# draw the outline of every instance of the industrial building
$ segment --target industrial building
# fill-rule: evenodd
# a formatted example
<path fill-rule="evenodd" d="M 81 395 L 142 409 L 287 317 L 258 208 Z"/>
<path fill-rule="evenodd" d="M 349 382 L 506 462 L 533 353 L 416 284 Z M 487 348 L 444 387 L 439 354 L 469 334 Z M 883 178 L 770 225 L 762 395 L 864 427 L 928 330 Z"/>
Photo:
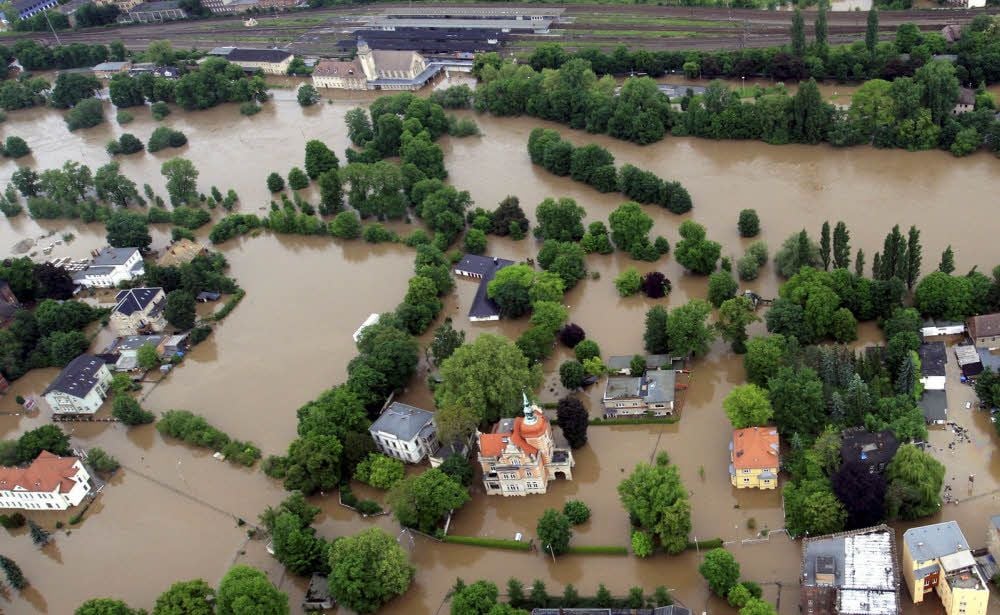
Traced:
<path fill-rule="evenodd" d="M 372 29 L 393 30 L 400 28 L 416 28 L 425 29 L 442 28 L 495 30 L 506 33 L 539 34 L 548 33 L 551 25 L 559 19 L 564 9 L 557 8 L 485 7 L 437 7 L 419 6 L 414 8 L 403 7 L 388 9 L 370 19 L 369 25 Z"/>

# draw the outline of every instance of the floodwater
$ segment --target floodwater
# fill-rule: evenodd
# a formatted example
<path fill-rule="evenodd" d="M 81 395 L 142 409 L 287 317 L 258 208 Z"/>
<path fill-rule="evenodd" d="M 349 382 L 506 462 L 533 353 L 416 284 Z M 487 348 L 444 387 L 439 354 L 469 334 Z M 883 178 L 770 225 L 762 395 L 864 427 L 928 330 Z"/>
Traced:
<path fill-rule="evenodd" d="M 758 209 L 765 239 L 774 250 L 787 235 L 804 227 L 815 235 L 824 219 L 846 221 L 855 247 L 872 256 L 893 224 L 921 226 L 926 272 L 949 242 L 955 246 L 958 270 L 991 268 L 1000 258 L 992 225 L 979 223 L 994 196 L 996 159 L 984 153 L 958 160 L 943 152 L 914 153 L 671 138 L 645 148 L 552 125 L 576 144 L 595 142 L 608 147 L 618 159 L 682 182 L 693 195 L 695 210 L 683 217 L 649 206 L 656 233 L 676 244 L 678 224 L 689 217 L 702 222 L 727 255 L 738 257 L 747 243 L 736 232 L 737 211 L 747 206 Z M 162 382 L 143 391 L 145 407 L 156 412 L 182 407 L 203 415 L 232 436 L 258 443 L 266 454 L 281 453 L 295 434 L 295 409 L 342 379 L 354 349 L 350 335 L 370 313 L 391 310 L 403 296 L 414 254 L 410 248 L 260 233 L 218 245 L 248 295 L 236 310 Z M 236 520 L 254 522 L 258 513 L 283 499 L 282 487 L 259 472 L 216 461 L 205 451 L 164 439 L 150 426 L 128 429 L 112 424 L 84 424 L 71 427 L 74 446 L 102 446 L 125 466 L 95 502 L 80 525 L 56 533 L 55 545 L 39 553 L 22 531 L 4 538 L 3 552 L 19 562 L 33 589 L 0 602 L 0 609 L 15 613 L 67 613 L 89 596 L 112 595 L 146 609 L 172 581 L 200 577 L 214 584 L 234 561 L 260 566 L 298 603 L 303 581 L 289 578 Z M 541 511 L 578 498 L 593 508 L 592 520 L 575 529 L 574 545 L 627 545 L 628 522 L 614 488 L 636 464 L 668 451 L 691 494 L 694 537 L 729 540 L 747 578 L 761 582 L 782 613 L 796 613 L 799 545 L 780 533 L 755 545 L 740 542 L 782 525 L 780 492 L 740 492 L 729 486 L 727 442 L 731 431 L 719 405 L 731 387 L 744 381 L 742 362 L 717 341 L 706 358 L 695 361 L 676 425 L 591 428 L 588 445 L 576 452 L 575 481 L 555 483 L 549 495 L 529 498 L 487 498 L 474 488 L 473 500 L 454 517 L 452 533 L 501 537 L 532 536 Z M 304 111 L 283 91 L 257 115 L 246 119 L 231 105 L 203 112 L 171 114 L 163 123 L 184 131 L 191 142 L 182 149 L 121 158 L 122 171 L 165 195 L 158 165 L 175 154 L 190 158 L 200 171 L 199 188 L 237 189 L 241 211 L 257 212 L 267 207 L 266 174 L 302 165 L 305 140 L 318 137 L 340 153 L 347 145 L 343 113 L 370 98 L 340 97 Z M 632 585 L 670 587 L 678 599 L 697 611 L 732 612 L 724 603 L 711 599 L 697 572 L 698 553 L 669 557 L 566 556 L 554 562 L 537 553 L 519 553 L 440 544 L 419 536 L 403 540 L 419 570 L 409 593 L 385 607 L 386 613 L 434 613 L 455 578 L 544 580 L 553 594 L 570 582 L 582 593 L 593 593 L 600 582 L 622 595 Z M 622 200 L 530 165 L 525 149 L 529 131 L 544 121 L 480 117 L 481 137 L 442 140 L 451 183 L 470 192 L 477 205 L 491 209 L 508 194 L 517 194 L 530 219 L 542 198 L 570 196 L 587 210 L 587 222 L 606 218 Z M 644 313 L 654 302 L 640 297 L 618 298 L 612 280 L 624 267 L 662 271 L 674 282 L 673 294 L 659 302 L 672 307 L 706 294 L 706 279 L 685 274 L 670 255 L 656 263 L 637 263 L 622 254 L 588 256 L 588 267 L 598 278 L 584 280 L 566 296 L 572 319 L 600 344 L 605 356 L 641 352 Z M 963 407 L 974 394 L 952 377 L 952 418 L 970 430 L 971 440 L 948 447 L 955 434 L 936 429 L 929 438 L 962 502 L 946 506 L 939 518 L 959 520 L 973 546 L 982 544 L 988 516 L 997 512 L 1000 463 L 992 426 L 983 414 Z M 43 169 L 80 159 L 94 169 L 107 161 L 105 142 L 127 130 L 146 140 L 157 125 L 143 109 L 126 128 L 113 123 L 70 134 L 55 110 L 9 113 L 4 132 L 23 136 L 35 152 L 26 162 Z M 36 250 L 72 231 L 74 241 L 54 246 L 51 256 L 81 257 L 104 243 L 101 226 L 58 221 L 35 222 L 23 216 L 0 226 L 0 246 L 51 233 Z M 0 437 L 9 438 L 48 422 L 47 412 L 15 417 L 14 395 L 39 395 L 56 370 L 33 371 L 0 400 Z M 316 527 L 331 539 L 373 525 L 399 533 L 391 515 L 362 519 L 329 497 L 315 498 L 323 510 Z M 459 279 L 443 310 L 472 338 L 486 331 L 517 337 L 526 321 L 470 325 L 465 317 L 476 284 Z M 515 259 L 535 256 L 536 243 L 491 237 L 488 253 Z M 569 353 L 561 348 L 545 364 L 547 380 L 541 399 L 552 402 L 564 393 L 553 374 Z M 430 407 L 423 366 L 401 399 Z M 749 287 L 765 296 L 775 296 L 779 281 L 769 267 Z M 70 515 L 40 512 L 32 516 L 49 528 Z M 858 345 L 878 342 L 878 328 L 865 323 Z M 582 396 L 593 414 L 600 413 L 597 387 Z M 155 230 L 153 248 L 162 248 L 170 234 L 163 228 Z M 0 162 L 0 186 L 18 165 Z M 920 612 L 936 612 L 934 598 Z M 967 474 L 978 476 L 969 494 Z"/>

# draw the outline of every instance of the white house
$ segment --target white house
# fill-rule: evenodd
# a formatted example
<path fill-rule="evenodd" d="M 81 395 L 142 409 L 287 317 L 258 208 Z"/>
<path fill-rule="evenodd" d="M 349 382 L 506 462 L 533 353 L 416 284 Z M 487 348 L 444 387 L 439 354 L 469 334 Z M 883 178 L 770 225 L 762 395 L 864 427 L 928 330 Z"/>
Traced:
<path fill-rule="evenodd" d="M 81 354 L 68 364 L 45 390 L 43 395 L 54 414 L 95 414 L 106 397 L 113 376 L 104 361 L 90 354 Z"/>
<path fill-rule="evenodd" d="M 49 510 L 65 510 L 70 507 L 78 505 L 91 490 L 90 475 L 79 459 L 75 457 L 60 457 L 43 450 L 27 468 L 0 467 L 0 509 Z"/>
<path fill-rule="evenodd" d="M 110 317 L 111 324 L 119 337 L 138 335 L 142 332 L 158 332 L 163 330 L 167 323 L 163 312 L 166 304 L 165 292 L 159 287 L 148 288 L 143 287 L 120 291 L 116 297 L 117 304 Z"/>
<path fill-rule="evenodd" d="M 403 403 L 393 402 L 368 429 L 379 451 L 387 455 L 409 463 L 418 463 L 426 457 L 435 453 L 440 447 L 437 436 L 433 413 Z"/>
<path fill-rule="evenodd" d="M 117 286 L 120 282 L 132 280 L 144 274 L 144 265 L 140 252 L 137 248 L 115 248 L 107 247 L 96 254 L 88 267 L 74 275 L 73 280 L 79 285 L 86 287 L 108 288 Z"/>

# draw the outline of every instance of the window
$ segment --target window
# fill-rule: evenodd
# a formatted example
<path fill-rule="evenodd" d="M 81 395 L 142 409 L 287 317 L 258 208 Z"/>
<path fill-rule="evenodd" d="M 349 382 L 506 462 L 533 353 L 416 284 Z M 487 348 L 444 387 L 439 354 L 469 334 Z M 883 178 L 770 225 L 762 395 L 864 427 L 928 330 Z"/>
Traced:
<path fill-rule="evenodd" d="M 748 478 L 743 478 L 743 482 L 745 483 L 749 483 L 750 481 L 750 479 Z"/>

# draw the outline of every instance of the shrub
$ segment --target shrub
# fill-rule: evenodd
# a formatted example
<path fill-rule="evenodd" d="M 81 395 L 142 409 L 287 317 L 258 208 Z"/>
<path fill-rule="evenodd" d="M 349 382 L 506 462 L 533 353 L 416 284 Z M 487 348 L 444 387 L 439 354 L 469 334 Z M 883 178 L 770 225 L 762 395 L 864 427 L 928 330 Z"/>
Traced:
<path fill-rule="evenodd" d="M 630 267 L 624 271 L 615 279 L 614 283 L 618 293 L 622 297 L 630 296 L 638 293 L 642 285 L 642 278 L 635 268 Z"/>
<path fill-rule="evenodd" d="M 26 524 L 26 519 L 22 513 L 13 513 L 8 515 L 0 515 L 0 526 L 1 526 L 7 529 L 16 529 L 22 527 Z"/>
<path fill-rule="evenodd" d="M 587 359 L 592 358 L 599 358 L 601 354 L 599 346 L 592 340 L 587 339 L 580 342 L 574 348 L 576 357 L 578 361 L 583 362 Z"/>
<path fill-rule="evenodd" d="M 113 417 L 119 420 L 124 424 L 129 426 L 152 423 L 155 417 L 152 413 L 141 408 L 140 404 L 134 398 L 126 396 L 117 396 L 114 400 L 112 413 Z"/>
<path fill-rule="evenodd" d="M 508 539 L 486 538 L 475 536 L 467 536 L 449 535 L 442 538 L 443 542 L 455 544 L 459 544 L 512 550 L 527 551 L 531 550 L 531 543 L 524 541 L 517 541 Z"/>
<path fill-rule="evenodd" d="M 669 294 L 672 288 L 672 284 L 668 278 L 660 272 L 653 271 L 647 273 L 642 279 L 642 290 L 645 295 L 650 298 L 661 298 Z"/>
<path fill-rule="evenodd" d="M 359 219 L 356 213 L 352 211 L 345 211 L 338 214 L 331 222 L 329 226 L 331 235 L 338 238 L 345 239 L 355 239 L 361 236 L 362 227 Z"/>
<path fill-rule="evenodd" d="M 404 478 L 405 472 L 403 463 L 399 460 L 377 453 L 371 453 L 357 465 L 354 474 L 354 479 L 380 489 L 388 489 Z"/>
<path fill-rule="evenodd" d="M 397 241 L 398 238 L 395 233 L 378 223 L 373 223 L 365 226 L 362 232 L 362 238 L 369 243 L 375 243 L 392 242 Z"/>
<path fill-rule="evenodd" d="M 30 154 L 31 150 L 26 142 L 23 138 L 12 135 L 7 137 L 7 138 L 3 145 L 3 156 L 11 158 L 19 158 Z"/>
<path fill-rule="evenodd" d="M 573 390 L 581 387 L 586 376 L 585 370 L 581 362 L 574 360 L 568 360 L 561 364 L 559 370 L 561 384 L 567 389 Z"/>
<path fill-rule="evenodd" d="M 633 530 L 631 537 L 632 552 L 638 557 L 643 558 L 649 557 L 653 553 L 654 547 L 652 537 L 647 532 L 640 530 Z"/>
<path fill-rule="evenodd" d="M 463 245 L 465 252 L 475 254 L 482 254 L 486 251 L 487 243 L 487 238 L 485 233 L 481 230 L 477 228 L 472 228 L 468 230 L 464 239 L 464 245 Z"/>
<path fill-rule="evenodd" d="M 588 506 L 584 503 L 578 500 L 570 500 L 564 505 L 563 512 L 573 525 L 578 525 L 586 522 L 591 517 L 591 512 Z"/>
<path fill-rule="evenodd" d="M 147 144 L 147 150 L 152 153 L 162 150 L 169 147 L 181 147 L 187 143 L 187 138 L 182 132 L 171 129 L 165 126 L 160 126 L 154 130 Z"/>
<path fill-rule="evenodd" d="M 67 126 L 70 131 L 74 131 L 78 129 L 96 126 L 104 121 L 103 108 L 102 103 L 95 98 L 88 98 L 81 101 L 66 113 L 65 119 Z"/>
<path fill-rule="evenodd" d="M 309 177 L 298 167 L 293 167 L 289 173 L 288 178 L 288 185 L 291 190 L 299 190 L 307 188 L 309 184 Z"/>
<path fill-rule="evenodd" d="M 94 447 L 87 452 L 87 462 L 96 472 L 107 473 L 113 472 L 120 467 L 119 461 L 99 447 Z"/>
<path fill-rule="evenodd" d="M 740 211 L 738 221 L 738 230 L 741 237 L 754 237 L 758 235 L 760 231 L 760 224 L 757 212 L 753 209 L 744 209 Z"/>
<path fill-rule="evenodd" d="M 246 116 L 251 116 L 256 114 L 260 112 L 263 108 L 255 101 L 248 101 L 241 104 L 239 108 L 240 114 Z"/>
<path fill-rule="evenodd" d="M 158 121 L 161 120 L 171 113 L 169 106 L 164 101 L 159 101 L 151 104 L 151 114 L 154 119 Z"/>
<path fill-rule="evenodd" d="M 129 123 L 134 120 L 134 116 L 130 112 L 123 110 L 119 110 L 116 115 L 116 120 L 120 125 L 124 125 Z"/>
<path fill-rule="evenodd" d="M 377 502 L 370 500 L 362 500 L 357 502 L 354 507 L 360 514 L 368 516 L 378 514 L 383 512 L 383 508 Z"/>
<path fill-rule="evenodd" d="M 758 240 L 751 243 L 747 248 L 745 252 L 745 256 L 752 258 L 757 262 L 758 266 L 762 266 L 768 262 L 769 253 L 767 243 L 762 240 Z"/>
<path fill-rule="evenodd" d="M 220 452 L 225 456 L 227 460 L 236 462 L 248 467 L 253 466 L 255 462 L 261 458 L 261 453 L 260 449 L 251 443 L 236 440 L 232 440 L 223 446 Z"/>
<path fill-rule="evenodd" d="M 580 326 L 573 323 L 568 323 L 560 329 L 558 336 L 560 341 L 566 346 L 570 348 L 573 348 L 587 337 L 584 331 Z"/>

